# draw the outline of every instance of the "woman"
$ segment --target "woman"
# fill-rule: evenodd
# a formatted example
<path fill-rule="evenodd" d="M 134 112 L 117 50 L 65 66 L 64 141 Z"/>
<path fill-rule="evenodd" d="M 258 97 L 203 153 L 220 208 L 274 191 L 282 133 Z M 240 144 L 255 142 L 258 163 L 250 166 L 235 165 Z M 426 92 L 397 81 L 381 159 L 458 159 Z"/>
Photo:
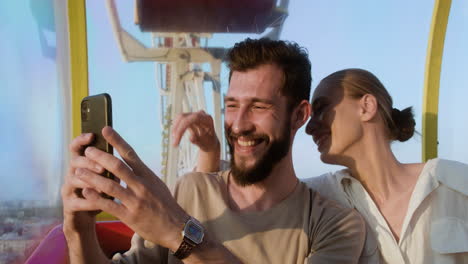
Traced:
<path fill-rule="evenodd" d="M 305 131 L 313 137 L 318 147 L 322 162 L 346 166 L 348 169 L 305 180 L 308 184 L 330 198 L 357 209 L 367 221 L 369 228 L 375 235 L 381 254 L 382 261 L 388 263 L 468 263 L 468 174 L 468 166 L 458 162 L 435 159 L 426 163 L 408 164 L 400 163 L 393 154 L 390 145 L 393 140 L 405 141 L 412 137 L 415 124 L 411 108 L 400 111 L 392 107 L 392 99 L 380 81 L 370 72 L 359 69 L 348 69 L 333 73 L 322 80 L 314 92 L 312 101 L 313 113 Z"/>
<path fill-rule="evenodd" d="M 452 161 L 436 159 L 424 163 L 406 164 L 398 162 L 391 149 L 391 142 L 395 140 L 405 141 L 413 136 L 415 123 L 411 108 L 400 111 L 392 107 L 392 98 L 379 80 L 370 72 L 360 69 L 347 69 L 333 73 L 322 80 L 314 92 L 312 100 L 312 115 L 306 130 L 313 138 L 318 147 L 322 162 L 346 166 L 347 169 L 304 180 L 309 186 L 329 198 L 337 201 L 346 206 L 356 208 L 362 215 L 368 224 L 368 235 L 361 262 L 366 262 L 366 255 L 375 256 L 374 251 L 378 248 L 380 252 L 380 263 L 468 263 L 468 174 L 468 165 Z M 218 167 L 219 154 L 201 153 L 198 167 L 198 171 L 206 171 Z M 191 128 L 193 143 L 199 144 L 210 122 L 206 121 L 202 129 L 195 127 Z M 203 113 L 203 119 L 208 120 L 207 115 Z"/>

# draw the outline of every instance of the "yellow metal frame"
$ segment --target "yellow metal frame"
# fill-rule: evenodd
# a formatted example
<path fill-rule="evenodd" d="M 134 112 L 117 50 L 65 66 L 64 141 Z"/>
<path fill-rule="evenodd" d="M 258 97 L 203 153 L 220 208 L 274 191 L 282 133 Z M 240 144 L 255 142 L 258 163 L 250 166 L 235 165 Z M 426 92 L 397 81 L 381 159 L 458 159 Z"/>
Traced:
<path fill-rule="evenodd" d="M 68 17 L 70 49 L 71 86 L 72 102 L 72 136 L 73 138 L 81 134 L 80 113 L 80 103 L 82 99 L 88 95 L 88 68 L 87 45 L 86 14 L 86 7 L 85 0 L 68 0 Z"/>
<path fill-rule="evenodd" d="M 87 39 L 86 12 L 86 0 L 68 0 L 68 17 L 70 52 L 71 83 L 72 121 L 72 136 L 73 138 L 81 134 L 81 126 L 80 107 L 81 99 L 89 95 L 88 80 L 88 62 Z M 115 217 L 107 213 L 103 212 L 97 216 L 97 220 L 115 220 Z"/>
<path fill-rule="evenodd" d="M 425 71 L 424 86 L 422 132 L 422 160 L 425 161 L 437 157 L 438 137 L 438 112 L 439 92 L 441 68 L 446 30 L 447 27 L 451 4 L 451 0 L 435 0 L 428 45 Z"/>

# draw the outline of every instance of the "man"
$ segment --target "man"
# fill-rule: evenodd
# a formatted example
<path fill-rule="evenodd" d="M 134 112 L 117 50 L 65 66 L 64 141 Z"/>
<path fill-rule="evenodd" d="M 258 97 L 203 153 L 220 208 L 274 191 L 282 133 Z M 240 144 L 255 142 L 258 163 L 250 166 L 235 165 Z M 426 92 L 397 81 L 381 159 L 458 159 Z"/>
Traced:
<path fill-rule="evenodd" d="M 184 176 L 175 188 L 173 200 L 167 188 L 141 161 L 129 145 L 111 128 L 104 128 L 103 135 L 119 152 L 125 163 L 110 155 L 90 147 L 86 148 L 84 156 L 79 156 L 79 151 L 92 140 L 90 135 L 82 135 L 71 143 L 72 159 L 69 173 L 62 191 L 64 206 L 64 229 L 72 262 L 106 263 L 107 259 L 99 248 L 94 228 L 93 210 L 104 210 L 116 216 L 136 232 L 130 249 L 126 254 L 113 256 L 116 263 L 176 263 L 180 258 L 186 263 L 239 263 L 356 263 L 362 250 L 365 236 L 364 222 L 354 210 L 342 208 L 335 203 L 324 199 L 298 181 L 293 168 L 291 148 L 296 131 L 307 121 L 310 114 L 310 63 L 305 52 L 296 44 L 265 39 L 255 40 L 248 39 L 235 45 L 228 55 L 230 74 L 230 85 L 225 101 L 225 130 L 231 153 L 231 170 L 213 174 L 194 173 Z M 201 113 L 182 115 L 174 124 L 174 134 L 176 143 L 187 128 L 192 132 L 192 141 L 201 146 L 207 146 L 203 151 L 207 153 L 218 150 L 215 136 L 212 145 L 197 141 L 210 121 Z M 114 182 L 98 175 L 105 168 L 127 184 L 125 188 Z M 119 199 L 121 204 L 99 197 L 101 191 Z M 83 188 L 83 198 L 75 194 L 76 188 Z"/>

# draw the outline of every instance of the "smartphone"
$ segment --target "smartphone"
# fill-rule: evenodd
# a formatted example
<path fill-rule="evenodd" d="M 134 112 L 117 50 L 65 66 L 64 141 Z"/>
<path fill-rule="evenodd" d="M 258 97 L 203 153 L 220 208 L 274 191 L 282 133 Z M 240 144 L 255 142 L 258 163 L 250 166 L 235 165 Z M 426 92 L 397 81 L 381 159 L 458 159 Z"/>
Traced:
<path fill-rule="evenodd" d="M 94 133 L 94 140 L 89 146 L 93 146 L 107 153 L 113 154 L 113 147 L 106 141 L 102 135 L 102 129 L 106 126 L 112 126 L 112 104 L 110 95 L 106 93 L 98 94 L 99 95 L 88 96 L 82 99 L 81 104 L 81 129 L 82 133 Z M 107 171 L 101 174 L 107 178 L 114 179 L 114 175 Z M 111 197 L 104 193 L 100 193 L 104 198 L 114 199 Z"/>

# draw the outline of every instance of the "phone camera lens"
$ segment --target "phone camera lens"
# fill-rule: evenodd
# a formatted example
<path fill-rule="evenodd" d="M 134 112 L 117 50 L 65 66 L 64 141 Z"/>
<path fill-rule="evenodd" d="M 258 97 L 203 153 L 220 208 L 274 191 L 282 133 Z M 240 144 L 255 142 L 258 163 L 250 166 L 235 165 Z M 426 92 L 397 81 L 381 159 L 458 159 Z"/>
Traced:
<path fill-rule="evenodd" d="M 81 116 L 83 121 L 88 121 L 90 111 L 89 102 L 87 101 L 83 101 L 81 107 Z"/>

